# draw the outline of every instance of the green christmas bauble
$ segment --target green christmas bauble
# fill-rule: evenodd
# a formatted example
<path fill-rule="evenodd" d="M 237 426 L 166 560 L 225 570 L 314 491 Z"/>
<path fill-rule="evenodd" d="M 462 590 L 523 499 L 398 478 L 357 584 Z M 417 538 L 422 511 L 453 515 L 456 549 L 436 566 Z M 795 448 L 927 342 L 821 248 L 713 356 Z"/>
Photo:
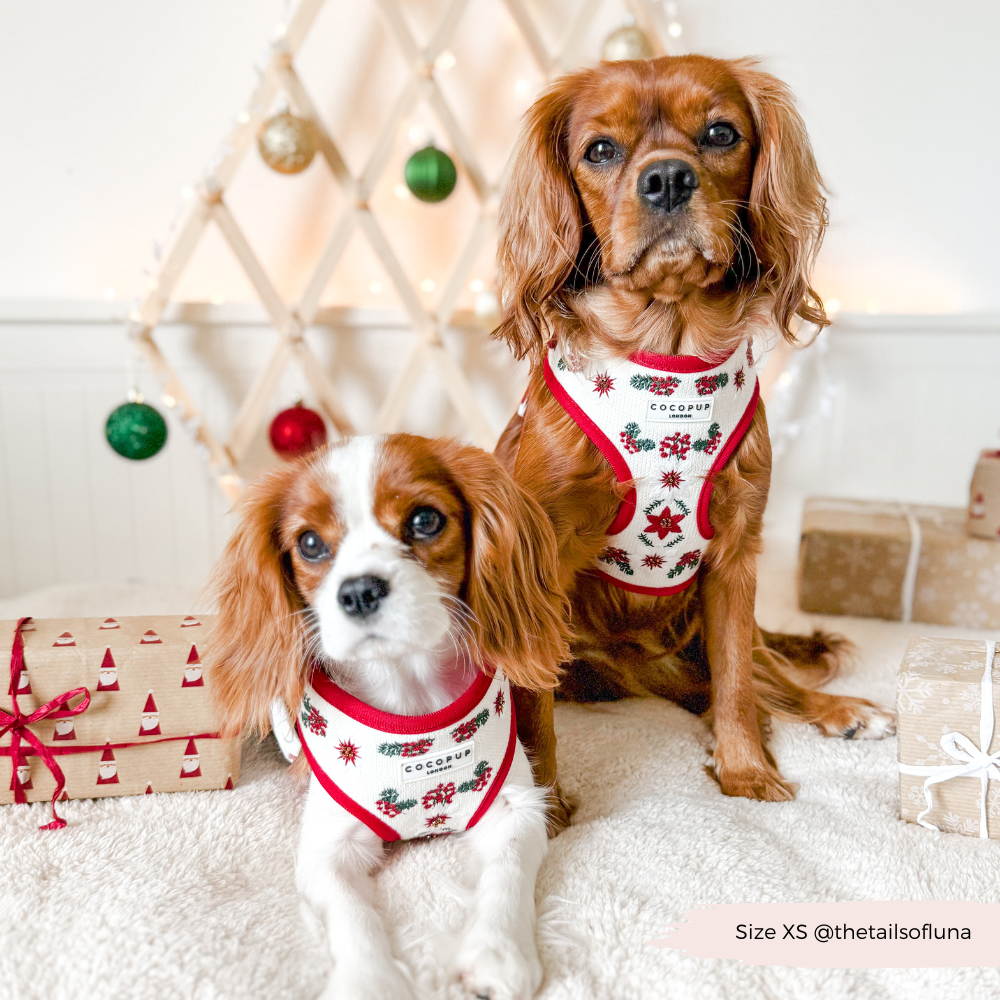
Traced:
<path fill-rule="evenodd" d="M 105 428 L 105 436 L 112 449 L 127 459 L 136 460 L 143 460 L 151 457 L 161 450 L 167 440 L 167 427 L 163 418 L 155 408 L 140 402 L 128 402 L 116 408 L 108 417 Z"/>
<path fill-rule="evenodd" d="M 457 174 L 454 162 L 447 154 L 433 146 L 428 146 L 412 154 L 406 164 L 404 170 L 404 181 L 413 195 L 424 202 L 433 203 L 440 202 L 449 196 L 454 189 L 457 181 Z"/>

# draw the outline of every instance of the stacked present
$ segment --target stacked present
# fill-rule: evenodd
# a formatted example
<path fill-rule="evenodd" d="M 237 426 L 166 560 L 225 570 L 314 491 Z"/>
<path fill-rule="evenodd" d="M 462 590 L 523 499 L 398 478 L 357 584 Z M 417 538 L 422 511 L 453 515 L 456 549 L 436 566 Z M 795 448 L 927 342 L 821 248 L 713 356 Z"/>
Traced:
<path fill-rule="evenodd" d="M 901 818 L 929 828 L 981 837 L 1000 838 L 1000 734 L 995 723 L 1000 712 L 1000 683 L 995 642 L 954 639 L 913 638 L 908 645 L 898 676 L 897 701 L 898 762 Z"/>
<path fill-rule="evenodd" d="M 215 729 L 210 670 L 202 664 L 200 651 L 212 626 L 212 618 L 172 617 L 0 621 L 0 663 L 10 663 L 10 681 L 6 700 L 0 694 L 0 759 L 9 759 L 11 772 L 9 788 L 0 787 L 0 803 L 53 800 L 53 829 L 65 824 L 55 813 L 56 800 L 170 791 L 232 788 L 239 775 L 239 740 L 221 739 Z"/>
<path fill-rule="evenodd" d="M 978 628 L 1000 628 L 1000 542 L 971 536 L 967 530 L 968 515 L 965 509 L 841 499 L 813 498 L 806 501 L 803 517 L 799 570 L 800 607 L 807 612 L 918 621 Z"/>
<path fill-rule="evenodd" d="M 968 530 L 970 534 L 978 537 L 1000 540 L 1000 450 L 986 450 L 981 453 L 974 472 L 970 490 L 970 500 L 968 512 Z"/>

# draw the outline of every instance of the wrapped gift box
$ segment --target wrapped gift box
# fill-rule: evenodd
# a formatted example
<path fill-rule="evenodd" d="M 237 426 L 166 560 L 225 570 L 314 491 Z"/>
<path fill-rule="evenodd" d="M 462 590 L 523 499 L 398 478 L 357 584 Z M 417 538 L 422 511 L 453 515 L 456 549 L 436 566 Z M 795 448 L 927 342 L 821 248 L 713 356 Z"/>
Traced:
<path fill-rule="evenodd" d="M 900 668 L 897 687 L 897 728 L 901 818 L 930 828 L 980 837 L 1000 838 L 1000 733 L 995 723 L 1000 715 L 1000 670 L 994 642 L 920 637 L 910 641 Z"/>
<path fill-rule="evenodd" d="M 985 628 L 1000 627 L 1000 543 L 970 537 L 966 530 L 967 514 L 965 509 L 811 497 L 804 507 L 799 568 L 800 607 L 805 611 Z"/>
<path fill-rule="evenodd" d="M 972 535 L 1000 542 L 1000 451 L 986 450 L 981 453 L 975 469 L 970 487 L 970 499 L 968 511 L 968 532 Z"/>
<path fill-rule="evenodd" d="M 88 798 L 158 792 L 232 788 L 239 776 L 240 741 L 218 738 L 211 695 L 211 670 L 201 662 L 200 652 L 212 627 L 212 617 L 167 617 L 25 620 L 20 629 L 24 666 L 17 679 L 17 721 L 15 725 L 13 650 L 16 622 L 0 622 L 0 664 L 11 664 L 10 677 L 0 698 L 0 765 L 10 768 L 11 778 L 0 781 L 0 803 L 51 799 L 58 785 L 38 743 L 65 775 L 65 789 L 58 798 Z M 44 718 L 26 721 L 54 702 Z"/>

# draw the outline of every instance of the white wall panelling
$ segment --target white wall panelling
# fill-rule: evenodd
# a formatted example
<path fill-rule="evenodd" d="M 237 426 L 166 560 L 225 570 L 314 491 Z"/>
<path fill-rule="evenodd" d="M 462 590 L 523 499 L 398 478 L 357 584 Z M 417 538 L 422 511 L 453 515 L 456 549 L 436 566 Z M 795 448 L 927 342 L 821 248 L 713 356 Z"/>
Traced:
<path fill-rule="evenodd" d="M 227 509 L 188 433 L 159 401 L 159 387 L 142 365 L 134 365 L 141 390 L 167 417 L 170 439 L 161 453 L 145 462 L 130 462 L 116 455 L 104 441 L 103 426 L 109 412 L 125 400 L 130 350 L 123 333 L 124 307 L 90 303 L 0 303 L 0 596 L 55 583 L 145 581 L 188 583 L 203 581 L 230 531 Z M 228 426 L 247 387 L 276 340 L 261 310 L 248 306 L 186 306 L 172 309 L 160 333 L 160 345 L 191 391 L 211 426 Z M 371 428 L 379 405 L 405 357 L 411 335 L 404 316 L 389 312 L 324 310 L 307 337 L 359 428 Z M 488 339 L 470 315 L 460 314 L 446 336 L 468 373 L 483 410 L 497 437 L 518 403 L 527 369 L 513 361 L 505 347 Z M 460 429 L 433 370 L 425 371 L 406 413 L 406 427 L 417 434 L 460 434 Z M 274 396 L 273 412 L 310 394 L 297 371 L 290 368 Z M 240 471 L 250 475 L 278 463 L 265 440 L 266 427 L 257 436 Z"/>
<path fill-rule="evenodd" d="M 203 582 L 230 529 L 227 507 L 186 433 L 165 409 L 171 434 L 165 450 L 149 461 L 133 464 L 112 453 L 103 438 L 105 416 L 125 398 L 127 347 L 122 329 L 124 306 L 90 303 L 7 303 L 0 305 L 0 597 L 55 583 L 146 581 L 187 584 Z M 978 449 L 1000 443 L 1000 317 L 842 316 L 828 333 L 825 353 L 815 346 L 802 353 L 769 408 L 776 436 L 792 422 L 801 428 L 776 463 L 769 519 L 797 526 L 803 496 L 816 493 L 962 505 Z M 211 421 L 226 422 L 275 335 L 257 308 L 235 306 L 189 306 L 171 311 L 160 340 Z M 388 312 L 325 310 L 308 336 L 361 430 L 371 427 L 378 404 L 403 358 L 408 335 L 404 317 Z M 500 432 L 522 393 L 527 370 L 464 316 L 468 324 L 449 333 L 496 434 Z M 455 418 L 429 370 L 407 414 L 407 428 L 426 435 L 456 433 Z M 261 433 L 251 449 L 247 469 L 263 469 L 275 462 Z M 292 403 L 303 389 L 291 371 L 275 396 L 274 409 Z M 140 387 L 157 404 L 157 385 L 139 365 Z"/>

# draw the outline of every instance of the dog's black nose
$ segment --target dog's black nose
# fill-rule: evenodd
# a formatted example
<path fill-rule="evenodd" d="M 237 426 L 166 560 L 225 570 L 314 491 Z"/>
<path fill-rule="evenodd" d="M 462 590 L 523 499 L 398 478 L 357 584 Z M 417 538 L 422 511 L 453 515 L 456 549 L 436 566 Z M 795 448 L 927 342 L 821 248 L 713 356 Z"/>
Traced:
<path fill-rule="evenodd" d="M 697 173 L 687 162 L 679 159 L 668 159 L 654 162 L 646 167 L 638 177 L 637 188 L 639 196 L 651 206 L 659 210 L 670 213 L 687 203 L 699 185 Z"/>
<path fill-rule="evenodd" d="M 382 578 L 367 575 L 343 581 L 338 591 L 338 600 L 346 614 L 363 618 L 373 614 L 377 611 L 381 600 L 389 594 L 389 583 Z"/>

